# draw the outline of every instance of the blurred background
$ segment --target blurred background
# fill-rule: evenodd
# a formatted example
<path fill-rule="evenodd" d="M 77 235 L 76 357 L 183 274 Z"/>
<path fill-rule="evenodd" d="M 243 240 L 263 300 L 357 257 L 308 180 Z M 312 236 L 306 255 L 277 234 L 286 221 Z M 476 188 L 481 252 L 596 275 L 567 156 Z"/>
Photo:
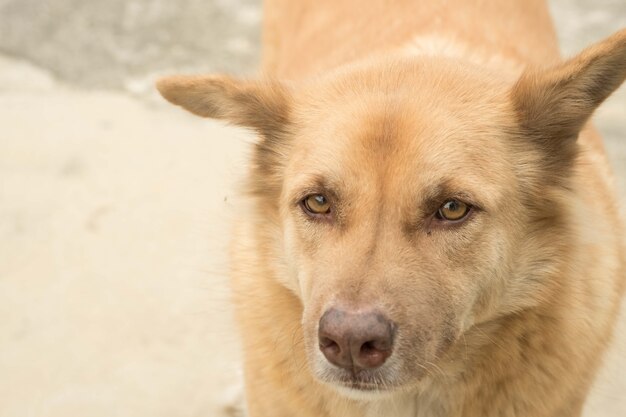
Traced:
<path fill-rule="evenodd" d="M 235 185 L 240 177 L 251 138 L 247 133 L 187 114 L 164 103 L 152 89 L 156 75 L 183 72 L 226 72 L 251 76 L 257 71 L 261 14 L 258 0 L 0 0 L 0 417 L 150 417 L 236 416 L 241 397 L 241 373 L 228 298 L 226 250 L 231 213 L 236 207 Z M 550 3 L 564 54 L 569 55 L 626 25 L 626 0 L 554 0 Z M 621 319 L 618 336 L 587 406 L 586 416 L 626 416 L 626 319 Z M 626 196 L 626 89 L 624 85 L 594 117 L 606 140 L 622 197 Z"/>

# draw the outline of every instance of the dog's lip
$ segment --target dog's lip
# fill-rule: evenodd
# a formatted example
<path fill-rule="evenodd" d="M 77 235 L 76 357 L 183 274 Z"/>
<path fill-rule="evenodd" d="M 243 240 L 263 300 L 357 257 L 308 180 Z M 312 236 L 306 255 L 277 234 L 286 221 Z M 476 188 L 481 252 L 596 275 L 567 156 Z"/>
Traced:
<path fill-rule="evenodd" d="M 388 391 L 397 388 L 392 382 L 387 380 L 381 376 L 375 377 L 372 375 L 366 374 L 362 371 L 357 373 L 351 372 L 347 372 L 343 375 L 333 380 L 332 382 L 343 387 L 361 391 Z"/>
<path fill-rule="evenodd" d="M 361 381 L 357 379 L 351 380 L 344 380 L 338 381 L 343 387 L 361 391 L 386 391 L 392 388 L 388 386 L 370 382 Z"/>

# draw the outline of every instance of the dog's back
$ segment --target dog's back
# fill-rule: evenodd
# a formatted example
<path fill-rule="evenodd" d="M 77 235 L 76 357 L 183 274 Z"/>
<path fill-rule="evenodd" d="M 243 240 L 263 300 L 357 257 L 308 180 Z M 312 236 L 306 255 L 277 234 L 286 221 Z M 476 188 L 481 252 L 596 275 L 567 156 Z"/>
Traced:
<path fill-rule="evenodd" d="M 365 3 L 358 0 L 266 0 L 264 4 L 263 53 L 263 68 L 266 73 L 282 79 L 296 79 L 318 74 L 343 64 L 368 57 L 374 54 L 385 53 L 404 47 L 413 47 L 435 54 L 445 53 L 474 55 L 482 54 L 486 64 L 498 56 L 519 65 L 533 64 L 546 65 L 559 58 L 556 35 L 544 0 L 461 0 L 439 1 L 417 0 L 372 0 Z"/>

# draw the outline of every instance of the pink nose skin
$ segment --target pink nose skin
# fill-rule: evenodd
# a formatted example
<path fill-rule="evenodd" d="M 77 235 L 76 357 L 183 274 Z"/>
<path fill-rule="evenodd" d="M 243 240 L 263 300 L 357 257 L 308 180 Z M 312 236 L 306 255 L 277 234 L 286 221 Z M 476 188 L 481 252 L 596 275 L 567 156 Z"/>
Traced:
<path fill-rule="evenodd" d="M 325 312 L 320 320 L 318 336 L 320 349 L 329 362 L 339 367 L 356 372 L 365 369 L 372 369 L 380 367 L 392 353 L 395 325 L 378 311 L 369 311 L 349 312 L 331 308 Z"/>

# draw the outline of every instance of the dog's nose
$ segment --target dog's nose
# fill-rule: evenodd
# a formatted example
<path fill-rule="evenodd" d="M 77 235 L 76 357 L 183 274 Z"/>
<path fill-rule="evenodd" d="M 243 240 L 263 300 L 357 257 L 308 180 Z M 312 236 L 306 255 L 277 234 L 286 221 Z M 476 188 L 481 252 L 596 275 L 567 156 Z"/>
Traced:
<path fill-rule="evenodd" d="M 325 312 L 320 320 L 318 337 L 320 349 L 329 362 L 342 368 L 350 370 L 373 369 L 381 366 L 392 353 L 394 333 L 394 324 L 378 311 L 364 311 L 352 312 L 331 308 Z"/>

